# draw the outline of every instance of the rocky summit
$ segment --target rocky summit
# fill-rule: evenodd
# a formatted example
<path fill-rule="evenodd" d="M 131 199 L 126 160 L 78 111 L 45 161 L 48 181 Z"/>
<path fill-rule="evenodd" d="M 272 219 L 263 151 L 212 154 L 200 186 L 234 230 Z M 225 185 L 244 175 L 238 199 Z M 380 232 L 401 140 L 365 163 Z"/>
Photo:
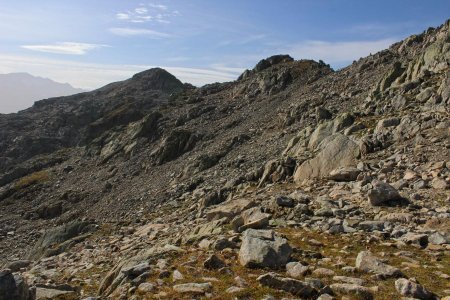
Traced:
<path fill-rule="evenodd" d="M 295 60 L 287 55 L 276 55 L 260 61 L 254 69 L 245 71 L 236 81 L 196 87 L 183 83 L 162 68 L 150 69 L 122 82 L 113 83 L 92 92 L 38 101 L 32 107 L 15 114 L 0 115 L 0 264 L 0 299 L 274 299 L 450 299 L 450 21 L 437 28 L 432 28 L 394 44 L 388 49 L 361 59 L 338 71 L 321 61 Z"/>

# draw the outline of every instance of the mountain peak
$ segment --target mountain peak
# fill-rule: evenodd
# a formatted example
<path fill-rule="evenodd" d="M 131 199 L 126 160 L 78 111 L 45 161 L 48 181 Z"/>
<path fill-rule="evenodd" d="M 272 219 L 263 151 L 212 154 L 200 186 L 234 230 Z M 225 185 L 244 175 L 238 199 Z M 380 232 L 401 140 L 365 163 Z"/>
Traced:
<path fill-rule="evenodd" d="M 183 83 L 173 75 L 164 69 L 158 67 L 147 70 L 143 71 L 134 75 L 131 79 L 133 81 L 139 81 L 150 89 L 160 90 L 171 93 L 173 92 L 182 90 L 183 86 Z"/>

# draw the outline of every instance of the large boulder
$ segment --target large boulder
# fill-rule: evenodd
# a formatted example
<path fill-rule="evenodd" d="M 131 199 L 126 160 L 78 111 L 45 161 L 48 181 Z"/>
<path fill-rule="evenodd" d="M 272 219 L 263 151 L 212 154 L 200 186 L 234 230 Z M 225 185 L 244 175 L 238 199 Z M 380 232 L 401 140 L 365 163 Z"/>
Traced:
<path fill-rule="evenodd" d="M 276 235 L 274 231 L 270 230 L 261 230 L 247 229 L 243 234 L 241 247 L 239 253 L 239 260 L 242 266 L 253 268 L 256 267 L 264 267 L 276 269 L 279 268 L 284 267 L 288 261 L 293 250 L 285 239 Z"/>
<path fill-rule="evenodd" d="M 402 277 L 404 276 L 402 272 L 397 268 L 386 264 L 376 257 L 369 251 L 361 251 L 358 255 L 356 259 L 356 268 L 364 272 L 373 273 L 379 275 L 383 278 Z"/>
<path fill-rule="evenodd" d="M 356 160 L 360 154 L 358 145 L 346 136 L 340 133 L 336 133 L 326 138 L 320 143 L 319 148 L 321 149 L 317 155 L 312 159 L 305 161 L 299 166 L 294 175 L 294 180 L 297 182 L 301 182 L 306 179 L 319 178 L 327 176 L 334 170 L 341 167 L 348 167 L 356 165 Z"/>

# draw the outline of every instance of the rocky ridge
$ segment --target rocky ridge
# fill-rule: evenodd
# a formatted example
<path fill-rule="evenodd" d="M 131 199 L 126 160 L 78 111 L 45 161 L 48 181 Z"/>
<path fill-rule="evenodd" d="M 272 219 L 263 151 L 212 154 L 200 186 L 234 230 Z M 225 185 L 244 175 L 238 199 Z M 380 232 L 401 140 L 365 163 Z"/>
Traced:
<path fill-rule="evenodd" d="M 447 299 L 450 295 L 450 160 L 450 68 L 450 21 L 442 26 L 408 38 L 381 52 L 359 60 L 339 71 L 333 71 L 326 63 L 306 60 L 295 61 L 286 54 L 267 58 L 233 82 L 209 85 L 199 88 L 184 84 L 162 69 L 153 69 L 136 75 L 127 81 L 112 84 L 93 92 L 64 98 L 44 100 L 18 114 L 0 116 L 0 207 L 0 258 L 6 267 L 0 274 L 0 294 L 9 299 L 197 299 L 396 299 L 402 297 L 421 299 Z"/>

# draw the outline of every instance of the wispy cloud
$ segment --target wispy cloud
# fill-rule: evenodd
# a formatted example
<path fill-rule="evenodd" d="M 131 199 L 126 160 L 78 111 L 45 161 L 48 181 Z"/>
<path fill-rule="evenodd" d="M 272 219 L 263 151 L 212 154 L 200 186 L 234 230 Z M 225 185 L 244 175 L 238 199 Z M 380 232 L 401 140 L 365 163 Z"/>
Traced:
<path fill-rule="evenodd" d="M 152 3 L 148 4 L 148 6 L 154 8 L 165 11 L 168 10 L 168 7 L 164 5 L 160 4 L 157 4 Z"/>
<path fill-rule="evenodd" d="M 168 38 L 172 36 L 169 34 L 160 32 L 153 30 L 141 28 L 119 27 L 115 28 L 110 28 L 109 31 L 114 34 L 120 36 L 144 36 L 155 39 Z"/>
<path fill-rule="evenodd" d="M 351 62 L 352 61 L 387 48 L 397 40 L 389 38 L 387 39 L 369 41 L 350 41 L 338 42 L 316 41 L 307 41 L 295 44 L 283 49 L 283 52 L 288 53 L 298 59 L 307 59 L 322 60 L 336 67 L 341 67 Z"/>
<path fill-rule="evenodd" d="M 124 12 L 120 12 L 116 14 L 116 18 L 121 21 L 124 21 L 132 23 L 143 23 L 153 21 L 166 24 L 170 23 L 170 18 L 175 17 L 180 15 L 180 12 L 176 10 L 170 12 L 168 6 L 160 4 L 151 3 L 149 4 L 141 4 L 137 7 L 131 10 Z"/>
<path fill-rule="evenodd" d="M 78 55 L 83 55 L 92 50 L 104 47 L 108 47 L 107 45 L 95 44 L 84 43 L 68 42 L 63 42 L 61 43 L 48 44 L 32 45 L 25 45 L 21 46 L 22 48 L 34 51 L 59 54 Z"/>
<path fill-rule="evenodd" d="M 122 80 L 129 78 L 136 73 L 155 67 L 150 65 L 123 65 L 104 64 L 84 63 L 68 60 L 58 60 L 32 56 L 4 55 L 0 55 L 0 73 L 21 72 L 27 72 L 37 76 L 43 76 L 61 82 L 68 82 L 74 86 L 92 90 L 100 87 L 112 82 Z M 235 80 L 243 70 L 234 68 L 228 69 L 222 65 L 215 65 L 205 68 L 175 67 L 170 67 L 160 66 L 168 71 L 184 82 L 188 82 L 195 85 L 200 86 L 208 83 L 230 81 Z"/>

